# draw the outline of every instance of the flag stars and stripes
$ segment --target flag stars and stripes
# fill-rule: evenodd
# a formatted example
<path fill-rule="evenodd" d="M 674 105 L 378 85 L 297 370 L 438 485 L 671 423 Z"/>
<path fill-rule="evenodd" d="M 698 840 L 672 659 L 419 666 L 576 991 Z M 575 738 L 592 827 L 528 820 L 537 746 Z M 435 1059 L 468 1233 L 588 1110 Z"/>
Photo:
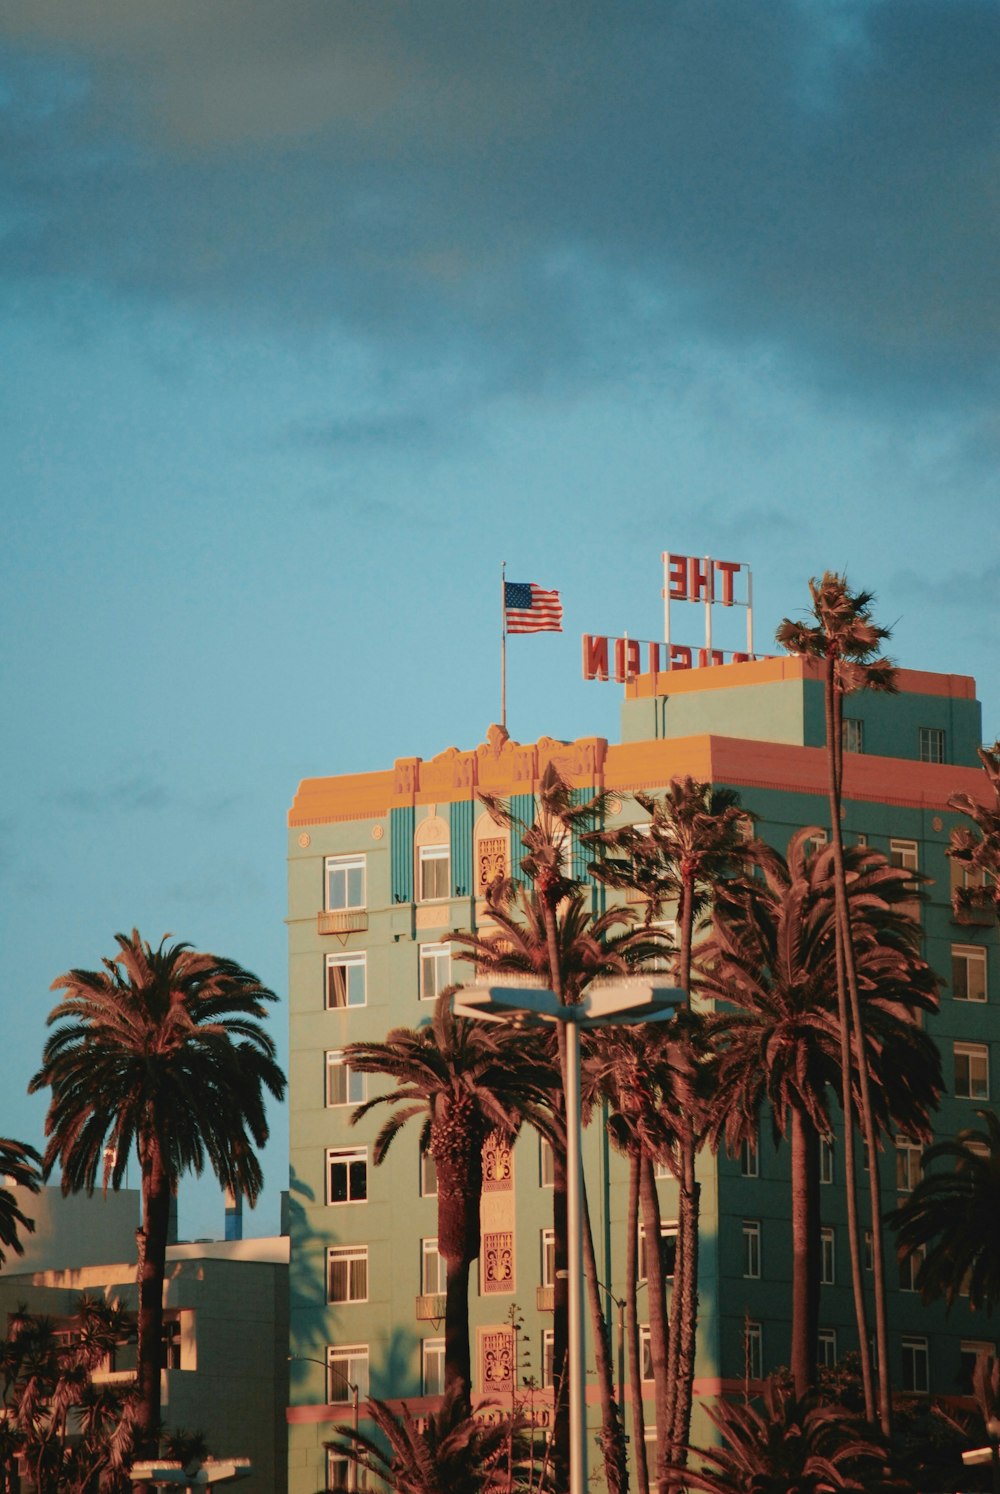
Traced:
<path fill-rule="evenodd" d="M 546 631 L 562 631 L 562 603 L 558 590 L 547 590 L 533 583 L 504 582 L 505 623 L 508 634 L 516 634 Z"/>

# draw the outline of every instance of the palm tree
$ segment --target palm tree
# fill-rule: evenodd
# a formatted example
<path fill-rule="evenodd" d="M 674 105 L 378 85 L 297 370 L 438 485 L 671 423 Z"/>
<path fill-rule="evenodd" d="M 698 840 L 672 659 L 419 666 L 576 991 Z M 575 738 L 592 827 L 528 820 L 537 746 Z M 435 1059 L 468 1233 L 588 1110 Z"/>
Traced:
<path fill-rule="evenodd" d="M 560 887 L 560 895 L 553 909 L 536 889 L 529 891 L 509 881 L 493 889 L 488 902 L 492 927 L 481 932 L 452 935 L 452 940 L 483 975 L 512 975 L 530 979 L 557 992 L 565 1004 L 577 1004 L 592 979 L 619 976 L 642 966 L 663 949 L 661 938 L 635 927 L 635 912 L 620 907 L 596 916 L 589 911 L 589 895 L 569 881 L 561 870 L 552 870 L 550 886 Z M 563 1310 L 554 1319 L 554 1365 L 565 1364 L 566 1344 L 565 1281 L 566 1251 L 565 1090 L 551 1039 L 546 1099 L 549 1117 L 532 1119 L 552 1145 L 555 1186 L 553 1190 L 556 1283 L 555 1306 Z M 610 1489 L 619 1490 L 627 1483 L 624 1434 L 614 1394 L 610 1346 L 598 1284 L 584 1188 L 584 1266 L 594 1330 L 594 1348 L 603 1415 L 602 1444 Z M 559 1464 L 569 1441 L 565 1424 L 565 1398 L 556 1405 L 556 1460 Z"/>
<path fill-rule="evenodd" d="M 765 1387 L 760 1406 L 723 1401 L 706 1410 L 720 1434 L 721 1446 L 695 1450 L 704 1464 L 697 1471 L 674 1466 L 670 1486 L 702 1490 L 709 1494 L 813 1494 L 830 1494 L 842 1490 L 867 1490 L 881 1485 L 885 1451 L 871 1436 L 871 1430 L 837 1404 L 795 1397 L 789 1386 L 771 1378 Z"/>
<path fill-rule="evenodd" d="M 1000 1301 L 1000 1119 L 994 1111 L 978 1111 L 983 1127 L 963 1129 L 954 1139 L 942 1141 L 924 1151 L 924 1173 L 906 1202 L 887 1216 L 889 1224 L 896 1230 L 900 1260 L 922 1252 L 916 1283 L 927 1301 L 943 1296 L 950 1308 L 957 1294 L 968 1292 L 970 1308 L 990 1312 Z M 947 1171 L 931 1171 L 937 1162 L 951 1163 Z"/>
<path fill-rule="evenodd" d="M 714 1147 L 724 1139 L 731 1152 L 755 1138 L 761 1109 L 768 1104 L 775 1138 L 791 1137 L 793 1276 L 791 1365 L 797 1397 L 805 1395 L 815 1384 L 819 1303 L 819 1141 L 833 1138 L 829 1096 L 838 1096 L 847 1114 L 837 991 L 838 948 L 831 848 L 809 854 L 815 828 L 804 828 L 791 837 L 787 862 L 775 851 L 759 856 L 764 878 L 719 890 L 714 934 L 701 953 L 704 993 L 728 1005 L 707 1021 L 715 1045 L 714 1098 L 710 1133 Z M 869 1070 L 875 1115 L 884 1130 L 892 1121 L 912 1135 L 929 1139 L 928 1113 L 942 1087 L 938 1050 L 919 1025 L 919 1012 L 936 1010 L 935 977 L 914 950 L 915 924 L 893 909 L 910 896 L 907 874 L 865 847 L 845 850 L 857 972 L 862 999 L 862 1060 Z M 857 1064 L 850 1071 L 850 1090 L 858 1094 Z"/>
<path fill-rule="evenodd" d="M 428 1418 L 425 1426 L 418 1425 L 405 1403 L 399 1416 L 382 1400 L 369 1399 L 366 1413 L 380 1434 L 378 1439 L 347 1425 L 336 1426 L 337 1439 L 324 1444 L 330 1451 L 355 1463 L 356 1471 L 367 1473 L 393 1494 L 544 1494 L 553 1487 L 541 1472 L 542 1460 L 530 1458 L 534 1433 L 526 1434 L 523 1419 L 501 1416 L 489 1420 L 471 1416 L 458 1386 L 447 1391 L 440 1409 Z"/>
<path fill-rule="evenodd" d="M 0 1267 L 6 1260 L 8 1250 L 23 1256 L 24 1249 L 19 1237 L 19 1230 L 34 1233 L 34 1223 L 23 1211 L 18 1200 L 10 1190 L 11 1186 L 18 1186 L 37 1194 L 40 1186 L 39 1166 L 41 1162 L 39 1154 L 30 1146 L 11 1139 L 0 1138 L 0 1176 L 6 1179 L 8 1186 L 0 1187 Z"/>
<path fill-rule="evenodd" d="M 98 971 L 72 970 L 52 983 L 64 995 L 47 1019 L 52 1031 L 28 1091 L 51 1087 L 43 1164 L 46 1177 L 59 1164 L 63 1193 L 121 1185 L 132 1146 L 137 1149 L 141 1174 L 142 1222 L 140 1233 L 136 1443 L 139 1457 L 155 1455 L 160 1419 L 163 1296 L 170 1203 L 185 1170 L 201 1172 L 207 1160 L 224 1188 L 254 1204 L 264 1181 L 256 1151 L 268 1138 L 264 1091 L 282 1100 L 286 1081 L 275 1060 L 275 1044 L 259 1023 L 276 996 L 238 963 L 163 940 L 155 950 L 136 931 L 115 935 L 119 953 Z"/>
<path fill-rule="evenodd" d="M 681 989 L 691 995 L 693 938 L 697 916 L 709 906 L 714 887 L 723 879 L 736 875 L 752 857 L 752 816 L 740 806 L 736 793 L 688 778 L 672 780 L 661 797 L 636 792 L 635 800 L 650 818 L 645 825 L 592 832 L 582 838 L 600 856 L 593 874 L 609 886 L 636 890 L 645 897 L 647 926 L 656 919 L 665 903 L 675 903 L 677 932 L 676 979 Z M 698 1226 L 701 1190 L 696 1175 L 696 1155 L 701 1143 L 697 1106 L 679 1113 L 675 1174 L 679 1185 L 678 1238 L 667 1351 L 665 1427 L 660 1439 L 660 1462 L 682 1459 L 689 1439 L 694 1380 L 698 1302 Z"/>
<path fill-rule="evenodd" d="M 851 1068 L 851 1044 L 860 1044 L 861 1012 L 847 895 L 841 815 L 843 776 L 843 697 L 860 690 L 895 692 L 895 666 L 878 651 L 891 634 L 872 620 L 873 593 L 850 590 L 846 577 L 827 571 L 820 580 L 809 580 L 812 622 L 797 623 L 785 618 L 776 631 L 776 641 L 790 652 L 820 661 L 822 669 L 829 798 L 837 912 L 839 1014 L 844 1072 Z M 867 1152 L 871 1204 L 874 1269 L 879 1420 L 886 1438 L 891 1432 L 891 1404 L 884 1254 L 878 1152 L 866 1065 L 859 1064 L 859 1114 Z M 845 1179 L 853 1283 L 867 1416 L 874 1420 L 875 1400 L 867 1332 L 852 1118 L 845 1113 Z"/>
<path fill-rule="evenodd" d="M 990 748 L 979 748 L 978 753 L 995 801 L 992 805 L 981 804 L 969 794 L 958 793 L 949 797 L 948 806 L 970 817 L 979 834 L 966 827 L 955 828 L 951 833 L 948 856 L 960 866 L 975 874 L 978 885 L 956 888 L 953 896 L 956 913 L 962 914 L 977 908 L 991 908 L 1000 921 L 1000 740 Z"/>
<path fill-rule="evenodd" d="M 367 1101 L 352 1112 L 352 1124 L 380 1105 L 399 1107 L 384 1123 L 374 1144 L 374 1162 L 380 1165 L 395 1138 L 412 1118 L 422 1121 L 421 1146 L 433 1156 L 437 1173 L 438 1219 L 438 1250 L 446 1262 L 445 1387 L 468 1412 L 471 1387 L 468 1298 L 470 1268 L 479 1255 L 483 1144 L 492 1129 L 512 1137 L 520 1126 L 520 1105 L 531 1105 L 534 1071 L 520 1072 L 506 1055 L 499 1030 L 453 1015 L 451 986 L 438 997 L 432 1021 L 416 1029 L 394 1028 L 382 1042 L 364 1041 L 348 1044 L 344 1059 L 355 1071 L 386 1075 L 396 1087 Z"/>

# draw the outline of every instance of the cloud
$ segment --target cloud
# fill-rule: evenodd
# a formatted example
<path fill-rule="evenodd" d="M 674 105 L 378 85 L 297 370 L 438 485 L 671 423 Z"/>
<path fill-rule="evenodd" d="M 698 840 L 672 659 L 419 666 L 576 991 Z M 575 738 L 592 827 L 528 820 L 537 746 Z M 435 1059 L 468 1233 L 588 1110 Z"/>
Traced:
<path fill-rule="evenodd" d="M 849 387 L 905 403 L 994 397 L 1000 298 L 995 270 L 1000 210 L 995 184 L 1000 13 L 984 0 L 847 0 L 833 8 L 786 0 L 751 7 L 742 0 L 665 0 L 571 11 L 512 0 L 497 8 L 456 0 L 360 6 L 305 0 L 291 11 L 260 0 L 233 5 L 149 0 L 7 0 L 0 23 L 11 43 L 5 149 L 12 181 L 0 271 L 19 280 L 83 278 L 124 296 L 161 299 L 219 317 L 260 320 L 283 332 L 364 339 L 412 366 L 468 367 L 501 387 L 569 377 L 592 378 L 637 347 L 668 349 L 680 328 L 738 346 L 764 342 L 834 392 Z"/>
<path fill-rule="evenodd" d="M 115 813 L 126 814 L 163 811 L 172 804 L 172 796 L 164 783 L 154 776 L 137 773 L 99 786 L 78 786 L 65 789 L 49 796 L 49 802 L 61 809 L 80 814 L 103 816 Z"/>
<path fill-rule="evenodd" d="M 983 566 L 964 568 L 936 576 L 921 575 L 910 569 L 897 572 L 890 583 L 893 592 L 929 610 L 945 609 L 969 611 L 984 619 L 1000 613 L 1000 562 L 993 561 Z"/>

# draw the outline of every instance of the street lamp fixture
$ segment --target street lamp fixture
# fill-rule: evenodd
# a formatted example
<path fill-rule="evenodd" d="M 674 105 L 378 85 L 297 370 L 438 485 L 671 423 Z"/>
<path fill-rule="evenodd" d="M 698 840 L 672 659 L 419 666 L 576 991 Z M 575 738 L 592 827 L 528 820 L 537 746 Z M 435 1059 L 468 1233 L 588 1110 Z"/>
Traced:
<path fill-rule="evenodd" d="M 566 1036 L 566 1063 L 563 1077 L 567 1122 L 567 1175 L 569 1391 L 570 1437 L 570 1494 L 585 1494 L 587 1479 L 584 1324 L 583 1316 L 582 1137 L 580 1062 L 580 1031 L 613 1026 L 626 1026 L 670 1019 L 687 996 L 667 979 L 648 975 L 592 980 L 578 1003 L 564 1005 L 554 991 L 510 980 L 506 984 L 475 983 L 459 988 L 453 998 L 454 1014 L 472 1019 L 506 1022 L 517 1027 L 532 1027 L 559 1022 L 564 1024 Z"/>

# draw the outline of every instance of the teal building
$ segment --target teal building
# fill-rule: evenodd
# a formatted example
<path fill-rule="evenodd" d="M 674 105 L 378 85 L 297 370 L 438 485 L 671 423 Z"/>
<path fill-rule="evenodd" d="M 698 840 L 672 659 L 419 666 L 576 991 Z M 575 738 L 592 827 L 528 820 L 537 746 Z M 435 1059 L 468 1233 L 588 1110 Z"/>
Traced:
<path fill-rule="evenodd" d="M 626 684 L 619 744 L 598 738 L 518 744 L 495 726 L 472 751 L 449 748 L 433 759 L 400 758 L 386 771 L 303 780 L 289 814 L 291 1377 L 289 1416 L 289 1494 L 314 1494 L 342 1476 L 323 1447 L 336 1423 L 349 1423 L 369 1393 L 428 1410 L 443 1381 L 444 1268 L 436 1250 L 435 1182 L 431 1160 L 418 1152 L 418 1129 L 400 1135 L 380 1168 L 371 1161 L 378 1111 L 353 1128 L 348 1117 L 377 1081 L 352 1072 L 341 1060 L 346 1044 L 426 1019 L 437 993 L 469 967 L 452 957 L 449 934 L 485 923 L 484 891 L 497 872 L 518 876 L 520 847 L 483 812 L 479 791 L 502 795 L 529 821 L 539 778 L 551 761 L 578 790 L 611 795 L 609 824 L 641 818 L 632 791 L 657 791 L 677 775 L 733 787 L 758 818 L 758 834 L 783 852 L 793 831 L 808 824 L 829 831 L 821 680 L 806 660 L 783 658 L 642 675 Z M 971 678 L 902 670 L 897 695 L 852 695 L 845 706 L 845 832 L 927 879 L 919 908 L 927 958 L 942 980 L 940 1012 L 927 1023 L 941 1050 L 946 1087 L 935 1128 L 942 1137 L 969 1125 L 1000 1084 L 999 963 L 995 925 L 953 916 L 949 831 L 962 821 L 946 804 L 956 790 L 983 797 L 986 784 L 976 756 L 983 728 Z M 709 1438 L 704 1402 L 789 1362 L 791 1261 L 788 1158 L 764 1133 L 758 1150 L 735 1158 L 701 1154 L 702 1229 L 695 1441 Z M 505 1403 L 530 1374 L 534 1415 L 544 1423 L 551 1398 L 551 1170 L 544 1146 L 527 1130 L 509 1154 L 495 1141 L 488 1145 L 479 1276 L 470 1289 L 475 1393 Z M 962 1307 L 923 1306 L 911 1279 L 891 1265 L 889 1323 L 896 1389 L 917 1394 L 961 1394 L 989 1327 Z M 852 1347 L 855 1335 L 840 1160 L 836 1144 L 823 1157 L 821 1354 L 832 1363 Z M 596 1123 L 585 1133 L 585 1168 L 601 1279 L 616 1297 L 624 1290 L 625 1167 Z M 906 1195 L 919 1175 L 920 1150 L 901 1142 L 882 1168 L 885 1208 Z M 668 1176 L 659 1181 L 665 1233 L 676 1216 L 676 1185 Z M 595 1380 L 587 1385 L 593 1426 L 599 1422 Z M 614 895 L 594 884 L 595 908 Z M 652 1383 L 648 1384 L 647 1422 L 653 1419 Z"/>

